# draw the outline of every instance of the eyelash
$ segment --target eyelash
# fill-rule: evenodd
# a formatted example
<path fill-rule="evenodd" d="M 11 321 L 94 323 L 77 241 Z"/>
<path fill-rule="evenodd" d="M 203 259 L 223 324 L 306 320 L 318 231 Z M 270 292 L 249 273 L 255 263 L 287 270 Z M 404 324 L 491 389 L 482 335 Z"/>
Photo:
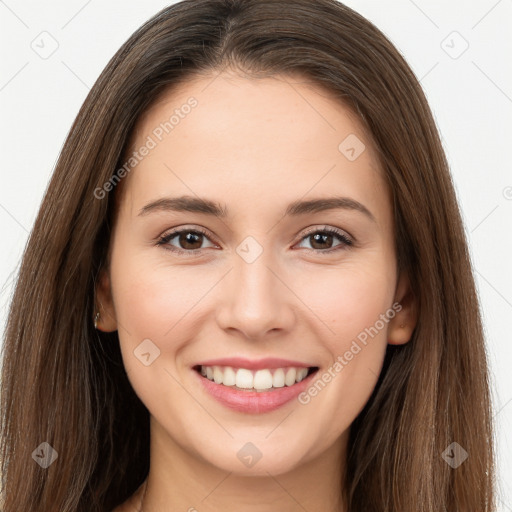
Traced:
<path fill-rule="evenodd" d="M 206 231 L 200 228 L 191 229 L 187 228 L 173 231 L 160 237 L 155 245 L 161 246 L 165 249 L 180 254 L 185 254 L 188 256 L 192 256 L 200 254 L 205 249 L 186 250 L 180 249 L 169 245 L 170 240 L 183 233 L 192 233 L 198 235 L 202 235 L 209 239 L 211 238 Z M 307 251 L 316 253 L 331 254 L 336 251 L 349 249 L 353 245 L 353 241 L 340 230 L 326 226 L 321 229 L 316 228 L 308 232 L 301 238 L 300 242 L 312 235 L 319 233 L 333 235 L 339 239 L 342 243 L 336 247 L 327 250 L 313 249 L 306 249 Z"/>

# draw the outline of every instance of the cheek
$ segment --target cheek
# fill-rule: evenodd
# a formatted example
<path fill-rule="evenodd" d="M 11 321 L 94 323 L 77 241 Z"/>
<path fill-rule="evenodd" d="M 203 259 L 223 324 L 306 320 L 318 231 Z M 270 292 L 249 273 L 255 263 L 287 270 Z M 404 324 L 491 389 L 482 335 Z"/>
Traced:
<path fill-rule="evenodd" d="M 161 340 L 172 338 L 173 328 L 185 314 L 187 309 L 187 294 L 180 282 L 179 273 L 164 269 L 158 262 L 152 261 L 144 251 L 138 252 L 129 247 L 123 250 L 121 242 L 112 254 L 111 269 L 112 292 L 123 359 L 127 372 L 134 370 L 138 373 L 141 369 L 141 361 L 135 357 L 141 343 L 148 339 L 160 350 L 153 349 L 155 354 L 162 355 L 166 349 Z M 156 358 L 149 368 L 157 366 L 160 361 Z"/>
<path fill-rule="evenodd" d="M 168 389 L 169 375 L 163 368 L 173 373 L 180 370 L 183 351 L 197 336 L 198 330 L 203 321 L 204 313 L 211 314 L 211 310 L 205 308 L 210 294 L 215 292 L 215 286 L 219 281 L 219 274 L 205 267 L 201 269 L 192 265 L 171 265 L 158 253 L 158 258 L 146 252 L 127 251 L 112 255 L 112 266 L 111 275 L 113 296 L 118 323 L 120 343 L 124 365 L 134 388 L 138 390 L 139 395 L 149 404 L 151 389 Z M 141 348 L 148 346 L 157 356 L 147 368 L 136 355 L 147 352 Z"/>
<path fill-rule="evenodd" d="M 342 428 L 347 428 L 367 402 L 377 382 L 387 347 L 387 333 L 389 321 L 395 314 L 391 308 L 394 294 L 395 277 L 392 268 L 386 261 L 374 259 L 366 265 L 361 264 L 334 269 L 327 276 L 320 273 L 308 277 L 307 281 L 316 285 L 308 287 L 307 303 L 323 322 L 319 323 L 323 335 L 319 338 L 331 357 L 326 367 L 321 370 L 304 396 L 303 403 L 318 407 L 316 411 L 324 411 L 325 415 L 318 425 L 326 436 L 336 437 Z"/>
<path fill-rule="evenodd" d="M 114 301 L 116 305 L 116 314 L 128 336 L 134 342 L 141 342 L 140 338 L 152 338 L 159 340 L 172 338 L 173 330 L 181 330 L 187 322 L 182 320 L 193 306 L 209 288 L 189 273 L 180 272 L 180 269 L 162 268 L 142 259 L 137 269 L 127 267 L 126 272 L 119 271 L 113 277 Z"/>
<path fill-rule="evenodd" d="M 173 376 L 177 377 L 175 365 L 175 361 L 181 350 L 194 335 L 193 329 L 194 307 L 211 286 L 203 286 L 188 273 L 183 273 L 180 269 L 164 268 L 160 263 L 151 262 L 149 258 L 136 257 L 131 260 L 127 256 L 116 261 L 112 258 L 112 285 L 123 364 L 129 380 L 136 394 L 154 415 L 162 414 L 162 403 L 169 401 L 179 408 L 190 398 L 175 382 Z"/>
<path fill-rule="evenodd" d="M 345 263 L 333 268 L 312 273 L 304 273 L 299 279 L 295 278 L 296 286 L 295 290 L 297 294 L 315 315 L 325 335 L 324 341 L 329 345 L 330 352 L 338 354 L 344 352 L 350 344 L 351 340 L 355 338 L 366 329 L 374 325 L 392 304 L 395 284 L 395 275 L 389 262 L 375 258 L 369 258 L 366 262 L 359 261 L 351 263 Z M 379 321 L 380 338 L 385 338 L 387 333 L 387 322 L 383 327 Z"/>

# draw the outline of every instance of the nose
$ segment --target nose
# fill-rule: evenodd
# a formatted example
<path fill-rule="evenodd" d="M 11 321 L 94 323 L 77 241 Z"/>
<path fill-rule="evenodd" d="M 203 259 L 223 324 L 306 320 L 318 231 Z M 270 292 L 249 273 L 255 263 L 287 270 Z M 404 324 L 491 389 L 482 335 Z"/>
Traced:
<path fill-rule="evenodd" d="M 297 300 L 285 276 L 280 270 L 274 259 L 267 255 L 267 250 L 263 252 L 252 264 L 247 262 L 242 258 L 235 255 L 233 268 L 226 277 L 222 285 L 222 294 L 217 312 L 217 320 L 219 327 L 227 331 L 236 331 L 248 339 L 257 340 L 265 338 L 272 332 L 281 336 L 286 332 L 290 331 L 295 321 L 295 311 L 298 307 L 293 303 Z"/>

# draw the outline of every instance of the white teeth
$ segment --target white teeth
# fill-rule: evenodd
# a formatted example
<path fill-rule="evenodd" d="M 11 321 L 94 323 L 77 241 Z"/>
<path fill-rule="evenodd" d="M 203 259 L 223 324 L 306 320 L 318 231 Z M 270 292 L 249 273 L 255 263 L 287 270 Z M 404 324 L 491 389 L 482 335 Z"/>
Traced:
<path fill-rule="evenodd" d="M 305 378 L 307 374 L 308 370 L 309 369 L 304 368 L 302 369 L 300 369 L 297 373 L 296 381 L 299 382 Z"/>
<path fill-rule="evenodd" d="M 296 372 L 295 368 L 291 368 L 287 370 L 285 377 L 285 384 L 288 386 L 290 386 L 294 384 L 296 380 Z"/>
<path fill-rule="evenodd" d="M 219 384 L 223 382 L 223 373 L 220 367 L 218 366 L 214 366 L 213 369 L 213 378 L 215 383 Z"/>
<path fill-rule="evenodd" d="M 307 376 L 308 368 L 295 368 L 293 367 L 272 369 L 265 369 L 254 371 L 248 369 L 216 366 L 210 367 L 201 365 L 200 370 L 201 375 L 218 384 L 222 384 L 226 386 L 235 386 L 242 389 L 253 389 L 257 391 L 262 391 L 287 386 L 291 386 L 296 383 L 300 382 Z"/>
<path fill-rule="evenodd" d="M 273 381 L 272 375 L 268 369 L 258 370 L 254 376 L 254 380 L 253 387 L 256 389 L 269 389 L 272 387 Z"/>
<path fill-rule="evenodd" d="M 253 375 L 251 371 L 247 369 L 239 369 L 236 373 L 236 386 L 240 388 L 248 389 L 253 388 Z"/>
<path fill-rule="evenodd" d="M 234 370 L 230 367 L 225 367 L 223 375 L 223 381 L 222 383 L 226 386 L 234 386 L 236 383 L 236 375 Z"/>
<path fill-rule="evenodd" d="M 284 371 L 282 368 L 278 368 L 280 369 L 275 370 L 272 380 L 272 384 L 274 388 L 284 387 L 285 383 L 285 376 Z"/>

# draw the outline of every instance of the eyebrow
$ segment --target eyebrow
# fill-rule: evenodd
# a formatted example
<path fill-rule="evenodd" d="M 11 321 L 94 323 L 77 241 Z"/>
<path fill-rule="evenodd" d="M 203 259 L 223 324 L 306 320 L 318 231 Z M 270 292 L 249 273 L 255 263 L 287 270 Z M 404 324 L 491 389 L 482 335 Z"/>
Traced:
<path fill-rule="evenodd" d="M 152 212 L 165 211 L 187 212 L 200 213 L 213 216 L 222 219 L 228 217 L 228 211 L 227 207 L 208 199 L 191 196 L 172 197 L 167 197 L 158 199 L 147 204 L 140 210 L 138 216 L 144 216 Z M 376 223 L 374 215 L 361 203 L 351 198 L 335 196 L 337 197 L 328 197 L 302 201 L 303 200 L 294 201 L 288 205 L 285 212 L 285 216 L 296 216 L 321 212 L 336 209 L 351 210 L 361 212 L 371 220 Z"/>

